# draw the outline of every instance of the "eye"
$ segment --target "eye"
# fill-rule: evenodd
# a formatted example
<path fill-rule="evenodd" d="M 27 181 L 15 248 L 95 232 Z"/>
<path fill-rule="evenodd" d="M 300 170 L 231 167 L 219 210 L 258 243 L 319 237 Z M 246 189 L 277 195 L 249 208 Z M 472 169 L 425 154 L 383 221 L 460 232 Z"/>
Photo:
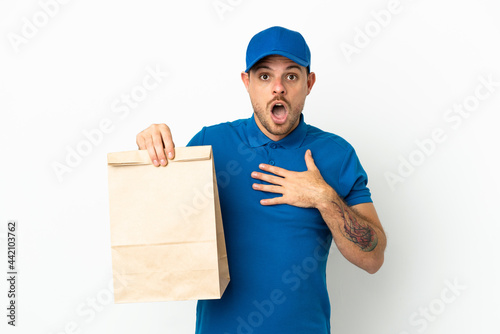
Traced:
<path fill-rule="evenodd" d="M 291 81 L 293 81 L 297 79 L 297 76 L 293 74 L 289 74 L 288 76 L 287 74 L 287 79 Z"/>
<path fill-rule="evenodd" d="M 265 74 L 262 74 L 258 77 L 263 80 L 268 80 L 269 79 L 269 75 Z"/>

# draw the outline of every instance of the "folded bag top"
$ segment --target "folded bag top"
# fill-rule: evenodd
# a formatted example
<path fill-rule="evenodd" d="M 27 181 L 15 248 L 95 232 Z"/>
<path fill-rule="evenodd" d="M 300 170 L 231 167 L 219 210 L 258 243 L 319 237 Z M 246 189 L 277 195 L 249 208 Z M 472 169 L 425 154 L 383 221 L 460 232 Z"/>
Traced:
<path fill-rule="evenodd" d="M 115 166 L 138 165 L 148 165 L 152 163 L 147 150 L 134 150 L 130 151 L 108 153 L 107 157 L 108 165 Z M 207 160 L 211 159 L 212 149 L 211 151 L 211 146 L 195 146 L 191 147 L 175 148 L 175 159 L 168 159 L 169 162 L 181 162 L 203 160 Z"/>

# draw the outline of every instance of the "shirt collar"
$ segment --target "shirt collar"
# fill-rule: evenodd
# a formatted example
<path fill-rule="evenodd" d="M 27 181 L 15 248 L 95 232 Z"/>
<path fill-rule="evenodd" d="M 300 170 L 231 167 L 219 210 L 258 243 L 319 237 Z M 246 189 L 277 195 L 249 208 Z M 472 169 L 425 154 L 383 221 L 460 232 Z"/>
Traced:
<path fill-rule="evenodd" d="M 259 128 L 256 123 L 254 114 L 247 123 L 247 137 L 250 147 L 257 147 L 266 145 L 271 142 L 275 143 L 282 146 L 287 149 L 295 149 L 299 147 L 302 143 L 307 133 L 307 125 L 304 121 L 304 117 L 301 113 L 299 124 L 289 135 L 279 141 L 274 142 L 263 133 Z"/>

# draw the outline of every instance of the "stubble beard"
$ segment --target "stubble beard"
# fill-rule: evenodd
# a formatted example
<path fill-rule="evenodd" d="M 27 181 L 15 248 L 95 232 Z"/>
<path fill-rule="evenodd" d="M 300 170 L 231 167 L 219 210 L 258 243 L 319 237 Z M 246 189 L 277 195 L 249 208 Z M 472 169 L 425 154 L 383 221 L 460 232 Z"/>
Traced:
<path fill-rule="evenodd" d="M 254 112 L 258 119 L 262 125 L 267 131 L 273 135 L 278 136 L 287 135 L 291 132 L 293 127 L 295 126 L 299 119 L 303 109 L 305 103 L 302 103 L 293 110 L 288 102 L 286 102 L 289 111 L 287 116 L 287 120 L 284 124 L 278 125 L 274 123 L 270 117 L 265 117 L 272 111 L 265 110 L 261 107 L 256 105 L 253 101 L 251 101 Z"/>

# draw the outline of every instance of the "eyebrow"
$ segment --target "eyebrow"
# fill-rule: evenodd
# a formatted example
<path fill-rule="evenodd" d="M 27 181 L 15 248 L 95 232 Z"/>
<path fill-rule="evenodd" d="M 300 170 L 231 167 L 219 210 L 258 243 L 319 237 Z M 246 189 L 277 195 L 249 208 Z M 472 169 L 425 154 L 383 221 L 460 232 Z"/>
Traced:
<path fill-rule="evenodd" d="M 265 65 L 258 65 L 253 69 L 256 71 L 263 69 L 271 70 L 271 68 L 269 66 Z"/>
<path fill-rule="evenodd" d="M 297 65 L 291 65 L 287 67 L 286 70 L 289 70 L 294 68 L 299 70 L 300 72 L 302 68 Z"/>
<path fill-rule="evenodd" d="M 272 70 L 269 66 L 262 64 L 261 65 L 257 65 L 254 70 L 257 71 L 263 69 Z M 297 65 L 291 65 L 287 67 L 286 70 L 295 69 L 301 71 L 301 67 Z"/>

